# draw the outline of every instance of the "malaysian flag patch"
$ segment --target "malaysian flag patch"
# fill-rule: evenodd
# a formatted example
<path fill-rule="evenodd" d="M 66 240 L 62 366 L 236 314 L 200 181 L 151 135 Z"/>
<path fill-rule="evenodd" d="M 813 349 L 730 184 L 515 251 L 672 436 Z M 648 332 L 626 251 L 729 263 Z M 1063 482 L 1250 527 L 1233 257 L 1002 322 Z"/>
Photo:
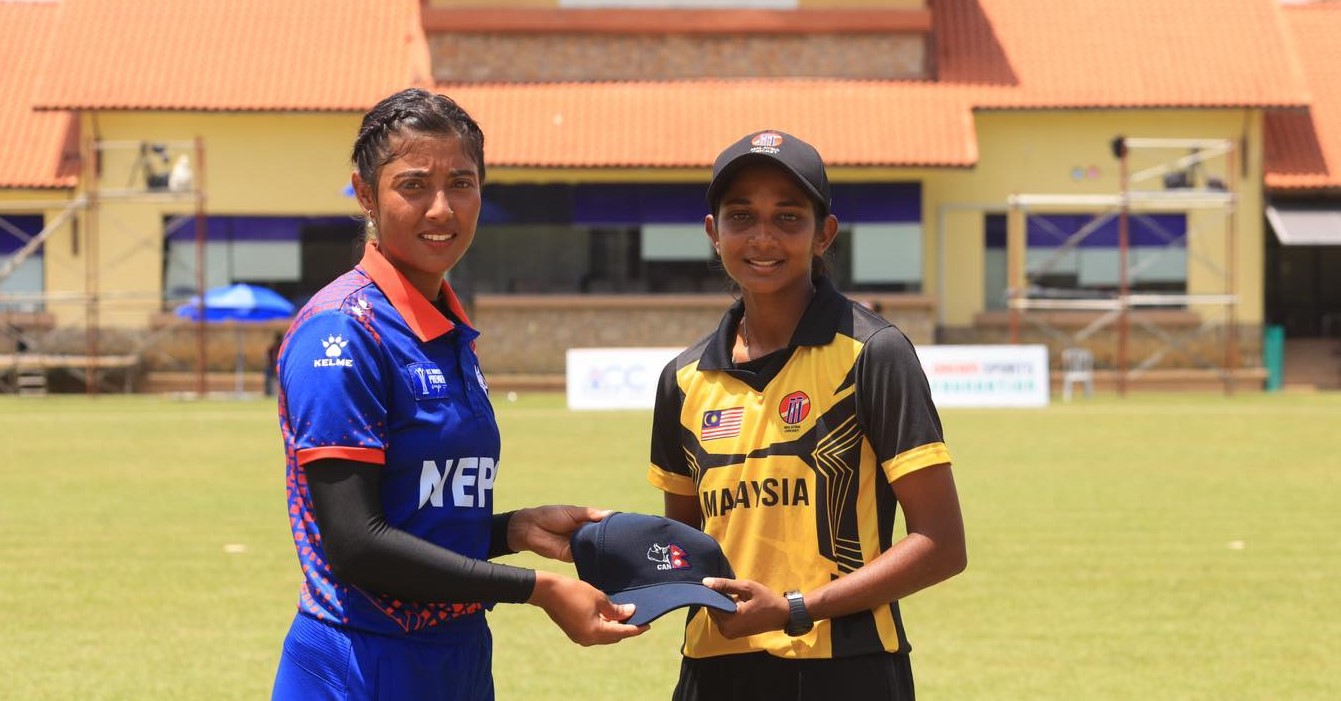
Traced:
<path fill-rule="evenodd" d="M 701 440 L 709 440 L 739 436 L 743 417 L 743 408 L 738 407 L 729 409 L 721 409 L 705 411 L 703 415 L 701 430 Z"/>

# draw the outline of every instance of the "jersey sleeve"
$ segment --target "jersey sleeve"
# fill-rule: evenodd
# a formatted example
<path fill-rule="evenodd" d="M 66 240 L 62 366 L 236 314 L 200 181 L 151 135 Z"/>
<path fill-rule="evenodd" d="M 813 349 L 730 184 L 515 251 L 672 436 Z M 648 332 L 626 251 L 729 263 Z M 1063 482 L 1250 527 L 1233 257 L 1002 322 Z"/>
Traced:
<path fill-rule="evenodd" d="M 888 480 L 892 482 L 909 473 L 929 466 L 950 463 L 950 456 L 944 441 L 940 419 L 932 399 L 928 381 L 912 344 L 901 331 L 891 326 L 877 331 L 865 344 L 858 359 L 856 370 L 856 396 L 860 421 Z"/>
<path fill-rule="evenodd" d="M 683 396 L 677 381 L 677 360 L 672 360 L 666 365 L 661 374 L 656 393 L 651 434 L 651 454 L 647 478 L 654 486 L 663 491 L 680 495 L 691 496 L 695 494 L 693 479 L 681 441 L 682 432 L 681 415 Z"/>
<path fill-rule="evenodd" d="M 316 313 L 294 328 L 285 343 L 279 364 L 280 380 L 298 462 L 304 464 L 323 458 L 337 458 L 375 464 L 385 464 L 388 399 L 380 345 L 371 330 L 339 308 Z"/>

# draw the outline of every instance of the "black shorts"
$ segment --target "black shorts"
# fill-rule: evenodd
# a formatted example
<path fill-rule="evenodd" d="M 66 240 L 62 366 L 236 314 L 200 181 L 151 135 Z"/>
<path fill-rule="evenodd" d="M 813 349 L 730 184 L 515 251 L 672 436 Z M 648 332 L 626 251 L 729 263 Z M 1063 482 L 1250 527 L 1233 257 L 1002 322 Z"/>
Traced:
<path fill-rule="evenodd" d="M 698 659 L 684 658 L 672 701 L 833 701 L 838 698 L 847 701 L 914 701 L 914 685 L 909 657 L 905 654 L 881 653 L 841 658 L 804 660 L 786 659 L 760 652 Z"/>

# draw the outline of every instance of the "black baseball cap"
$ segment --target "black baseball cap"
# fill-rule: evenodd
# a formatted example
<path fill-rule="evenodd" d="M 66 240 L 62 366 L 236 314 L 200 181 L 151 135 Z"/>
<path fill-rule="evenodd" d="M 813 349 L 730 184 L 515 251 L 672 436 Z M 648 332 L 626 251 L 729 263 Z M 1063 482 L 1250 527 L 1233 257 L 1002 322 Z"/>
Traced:
<path fill-rule="evenodd" d="M 648 623 L 675 609 L 694 605 L 705 606 L 728 612 L 736 612 L 736 604 L 732 599 L 703 585 L 704 576 L 734 578 L 734 573 L 718 542 L 698 529 L 665 517 L 617 511 L 598 522 L 584 524 L 571 537 L 571 550 L 579 578 L 604 592 L 615 604 L 634 603 L 637 609 L 627 623 L 638 626 Z"/>
<path fill-rule="evenodd" d="M 749 134 L 722 151 L 714 163 L 712 178 L 707 191 L 707 202 L 714 213 L 717 205 L 735 172 L 744 165 L 762 160 L 779 164 L 792 174 L 815 201 L 821 205 L 823 214 L 828 214 L 831 208 L 830 188 L 824 163 L 818 151 L 810 144 L 794 136 L 778 130 L 764 130 Z"/>

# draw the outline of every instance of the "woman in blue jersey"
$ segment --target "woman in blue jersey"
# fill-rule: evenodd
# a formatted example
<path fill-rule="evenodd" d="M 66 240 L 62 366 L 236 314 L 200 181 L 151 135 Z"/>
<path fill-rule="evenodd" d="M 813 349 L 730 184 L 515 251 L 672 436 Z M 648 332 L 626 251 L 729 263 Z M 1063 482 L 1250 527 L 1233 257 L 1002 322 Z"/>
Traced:
<path fill-rule="evenodd" d="M 838 292 L 825 272 L 823 256 L 837 234 L 825 165 L 814 147 L 782 131 L 748 134 L 717 157 L 708 191 L 707 235 L 741 295 L 713 332 L 679 355 L 663 371 L 655 405 L 649 480 L 663 492 L 667 516 L 701 528 L 720 542 L 738 579 L 706 579 L 707 585 L 738 600 L 735 614 L 703 609 L 689 614 L 675 700 L 684 701 L 913 699 L 913 681 L 898 600 L 960 572 L 967 563 L 962 518 L 938 415 L 912 344 L 898 329 Z M 902 509 L 907 535 L 894 539 L 895 510 Z"/>
<path fill-rule="evenodd" d="M 274 699 L 433 699 L 471 701 L 492 699 L 491 640 L 484 613 L 496 603 L 527 603 L 540 607 L 573 640 L 584 645 L 612 643 L 646 630 L 621 623 L 632 613 L 583 581 L 559 575 L 490 563 L 491 556 L 525 550 L 571 562 L 568 538 L 580 524 L 602 518 L 605 512 L 572 506 L 544 506 L 495 515 L 493 489 L 500 473 L 500 437 L 473 345 L 477 334 L 444 275 L 463 257 L 475 234 L 484 177 L 483 134 L 470 116 L 447 97 L 412 88 L 386 98 L 365 115 L 353 149 L 353 190 L 367 218 L 367 239 L 360 264 L 317 293 L 297 315 L 284 340 L 279 362 L 281 428 L 286 447 L 289 518 L 304 577 L 297 614 L 285 641 L 273 692 Z"/>

